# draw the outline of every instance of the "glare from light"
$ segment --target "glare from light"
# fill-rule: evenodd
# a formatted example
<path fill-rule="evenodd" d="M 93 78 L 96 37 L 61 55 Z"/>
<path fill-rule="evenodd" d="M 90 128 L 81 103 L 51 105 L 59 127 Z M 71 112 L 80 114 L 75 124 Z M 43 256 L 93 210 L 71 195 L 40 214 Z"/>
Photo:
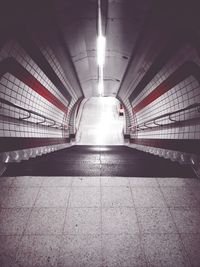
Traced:
<path fill-rule="evenodd" d="M 103 71 L 103 66 L 99 66 L 99 75 L 98 88 L 98 92 L 100 96 L 103 96 L 104 90 L 104 86 Z"/>
<path fill-rule="evenodd" d="M 105 48 L 106 40 L 104 36 L 103 35 L 99 35 L 97 38 L 97 62 L 99 66 L 103 66 L 105 62 Z"/>
<path fill-rule="evenodd" d="M 104 87 L 103 81 L 100 80 L 98 84 L 98 91 L 100 95 L 103 95 Z"/>
<path fill-rule="evenodd" d="M 118 115 L 118 111 L 119 103 L 117 99 L 113 97 L 92 97 L 89 101 L 84 107 L 83 114 L 81 120 L 80 126 L 78 132 L 77 137 L 78 142 L 83 145 L 95 145 L 93 148 L 97 150 L 102 149 L 97 146 L 108 145 L 116 145 L 123 144 L 124 140 L 123 139 L 123 133 L 122 135 L 124 124 L 124 119 Z"/>

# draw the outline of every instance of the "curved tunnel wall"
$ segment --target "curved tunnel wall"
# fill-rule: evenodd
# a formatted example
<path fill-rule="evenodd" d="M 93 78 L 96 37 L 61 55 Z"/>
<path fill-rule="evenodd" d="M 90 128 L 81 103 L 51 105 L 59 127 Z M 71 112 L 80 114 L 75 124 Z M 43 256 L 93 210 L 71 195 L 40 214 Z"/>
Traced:
<path fill-rule="evenodd" d="M 195 104 L 199 104 L 200 102 L 199 73 L 200 75 L 199 59 L 195 49 L 189 46 L 185 46 L 177 54 L 162 70 L 157 73 L 151 81 L 132 102 L 132 109 L 135 116 L 136 114 L 138 125 L 162 115 L 181 110 Z M 195 107 L 181 112 L 174 115 L 164 117 L 164 118 L 157 123 L 164 126 L 152 125 L 142 130 L 137 129 L 136 134 L 138 139 L 162 139 L 164 146 L 164 140 L 169 139 L 176 140 L 180 139 L 189 140 L 191 151 L 192 149 L 191 140 L 198 140 L 200 137 L 200 129 L 197 121 L 191 120 L 199 117 L 199 109 Z M 176 145 L 176 142 L 174 142 L 174 149 Z M 184 149 L 188 148 L 183 145 Z M 183 122 L 179 124 L 178 122 Z"/>
<path fill-rule="evenodd" d="M 31 153 L 35 156 L 35 154 L 26 149 L 41 147 L 42 149 L 36 153 L 40 154 L 64 146 L 69 140 L 69 121 L 71 116 L 71 112 L 82 98 L 82 94 L 80 90 L 73 90 L 72 86 L 75 85 L 66 76 L 53 51 L 50 47 L 39 46 L 29 40 L 25 40 L 21 41 L 13 39 L 11 40 L 6 40 L 2 46 L 0 52 L 0 102 L 1 106 L 0 111 L 1 124 L 0 131 L 0 152 L 2 161 L 19 160 Z M 2 152 L 21 151 L 17 156 L 16 152 L 13 156 L 6 157 Z M 46 149 L 47 145 L 51 150 Z M 26 150 L 26 153 L 21 152 Z M 70 74 L 70 70 L 67 72 Z"/>
<path fill-rule="evenodd" d="M 86 38 L 79 34 L 78 38 L 70 38 L 77 28 L 72 27 L 70 31 L 64 31 L 66 22 L 59 24 L 59 12 L 55 17 L 54 10 L 54 4 L 48 11 L 45 4 L 39 11 L 36 4 L 36 9 L 33 13 L 30 7 L 20 11 L 12 20 L 14 14 L 4 16 L 0 28 L 9 21 L 10 25 L 2 28 L 2 34 L 0 56 L 0 82 L 1 86 L 0 95 L 0 114 L 2 122 L 0 130 L 0 153 L 11 151 L 25 151 L 29 154 L 40 154 L 44 151 L 60 148 L 68 142 L 70 137 L 74 137 L 76 129 L 76 115 L 79 104 L 84 97 L 80 81 L 81 73 L 85 72 L 85 67 L 77 68 L 72 53 L 67 46 L 83 51 L 86 43 L 94 44 L 94 37 L 96 20 L 93 1 L 88 1 L 88 6 L 92 5 L 92 15 L 87 17 L 91 27 Z M 155 1 L 152 14 L 148 14 L 143 27 L 138 33 L 135 42 L 131 41 L 132 49 L 125 73 L 121 82 L 117 97 L 123 104 L 125 108 L 126 124 L 124 134 L 130 137 L 131 142 L 137 148 L 150 152 L 149 148 L 155 148 L 156 153 L 162 155 L 163 150 L 199 155 L 200 126 L 199 119 L 200 87 L 199 83 L 200 71 L 199 44 L 199 27 L 196 21 L 197 15 L 191 7 L 192 14 L 188 14 L 187 25 L 183 23 L 188 10 L 181 7 L 181 14 L 174 14 L 180 9 L 179 0 L 177 5 L 165 3 L 168 10 L 163 7 L 157 7 L 160 1 Z M 77 26 L 83 21 L 81 9 L 76 13 L 76 3 L 83 5 L 82 1 L 74 3 L 69 1 L 66 5 L 57 6 L 55 2 L 56 7 L 68 12 L 68 27 L 73 22 Z M 124 48 L 122 40 L 127 45 L 128 36 L 135 34 L 130 24 L 129 28 L 121 41 L 120 49 Z M 39 147 L 43 149 L 37 152 L 26 150 Z M 1 161 L 9 161 L 8 157 L 1 154 Z M 134 9 L 134 5 L 128 4 L 128 10 Z M 11 158 L 18 160 L 18 156 L 14 153 Z M 24 25 L 30 14 L 30 22 Z M 91 49 L 93 61 L 95 49 Z M 23 152 L 21 158 L 26 158 L 27 154 Z M 34 21 L 37 13 L 38 21 Z M 87 60 L 90 55 L 83 57 Z"/>
<path fill-rule="evenodd" d="M 199 157 L 200 133 L 200 79 L 200 63 L 198 43 L 198 39 L 186 33 L 186 35 L 174 36 L 174 40 L 162 41 L 158 42 L 158 38 L 155 37 L 151 45 L 145 46 L 145 37 L 143 43 L 140 47 L 136 56 L 132 61 L 126 74 L 126 78 L 122 84 L 119 96 L 123 101 L 129 111 L 131 123 L 130 140 L 136 148 L 163 156 L 167 156 L 163 152 L 172 152 L 170 157 L 176 160 L 187 163 L 195 160 L 199 162 L 196 155 Z"/>

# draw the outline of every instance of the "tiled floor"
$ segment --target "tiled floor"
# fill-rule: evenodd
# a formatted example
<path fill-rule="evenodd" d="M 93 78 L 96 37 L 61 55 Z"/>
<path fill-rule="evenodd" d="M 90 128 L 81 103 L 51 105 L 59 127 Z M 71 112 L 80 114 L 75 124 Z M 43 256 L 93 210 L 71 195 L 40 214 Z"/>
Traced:
<path fill-rule="evenodd" d="M 166 178 L 134 178 L 112 177 L 0 177 L 0 184 L 0 267 L 28 267 L 32 266 L 39 267 L 51 266 L 55 267 L 102 266 L 143 266 L 173 267 L 188 266 L 200 267 L 200 181 L 196 179 Z"/>

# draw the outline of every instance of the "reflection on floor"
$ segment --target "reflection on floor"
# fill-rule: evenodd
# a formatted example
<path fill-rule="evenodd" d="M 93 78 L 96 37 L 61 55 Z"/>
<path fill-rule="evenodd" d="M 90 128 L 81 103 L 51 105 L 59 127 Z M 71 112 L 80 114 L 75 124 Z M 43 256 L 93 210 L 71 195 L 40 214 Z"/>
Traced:
<path fill-rule="evenodd" d="M 4 176 L 79 176 L 110 176 L 143 177 L 194 177 L 195 175 L 190 165 L 182 165 L 177 162 L 173 162 L 169 160 L 124 146 L 85 146 L 74 146 L 64 149 L 45 155 L 17 163 L 9 163 L 7 171 L 4 174 Z"/>
<path fill-rule="evenodd" d="M 123 134 L 124 118 L 119 116 L 119 103 L 117 99 L 112 97 L 92 97 L 85 103 L 82 115 L 80 124 L 77 135 L 77 144 L 80 145 L 120 145 L 124 144 Z"/>
<path fill-rule="evenodd" d="M 199 251 L 200 243 L 200 181 L 192 178 L 145 178 L 102 177 L 0 177 L 0 202 L 1 206 L 0 215 L 0 267 L 31 266 L 43 267 L 50 266 L 74 267 L 81 266 L 159 266 L 173 267 L 188 266 L 200 266 L 200 255 Z"/>

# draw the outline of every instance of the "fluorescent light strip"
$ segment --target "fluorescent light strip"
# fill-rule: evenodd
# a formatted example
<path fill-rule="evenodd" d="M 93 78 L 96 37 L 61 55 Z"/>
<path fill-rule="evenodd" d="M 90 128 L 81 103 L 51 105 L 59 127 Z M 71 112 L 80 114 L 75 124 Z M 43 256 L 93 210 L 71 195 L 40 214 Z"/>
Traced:
<path fill-rule="evenodd" d="M 100 67 L 104 65 L 105 61 L 105 37 L 101 35 L 97 37 L 97 62 Z"/>
<path fill-rule="evenodd" d="M 104 90 L 104 84 L 103 71 L 103 67 L 105 63 L 105 50 L 106 40 L 104 36 L 102 34 L 102 26 L 101 9 L 101 0 L 98 0 L 98 29 L 97 46 L 97 63 L 99 67 L 99 73 L 98 90 L 99 93 L 102 97 Z"/>

